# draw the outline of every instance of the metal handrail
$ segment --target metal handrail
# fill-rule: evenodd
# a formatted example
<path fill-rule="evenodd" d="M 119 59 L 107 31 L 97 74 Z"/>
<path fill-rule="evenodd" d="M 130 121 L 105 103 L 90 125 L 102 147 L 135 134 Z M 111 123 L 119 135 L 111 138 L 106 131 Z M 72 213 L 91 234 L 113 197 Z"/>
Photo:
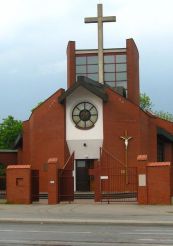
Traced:
<path fill-rule="evenodd" d="M 125 167 L 125 164 L 117 158 L 107 150 L 105 148 L 101 147 L 100 150 L 101 155 L 100 153 L 100 158 L 101 160 L 102 152 L 103 151 L 110 157 L 116 161 L 120 162 L 118 163 Z"/>
<path fill-rule="evenodd" d="M 74 161 L 74 151 L 69 157 L 66 162 L 62 169 L 63 170 L 64 170 L 72 158 Z"/>

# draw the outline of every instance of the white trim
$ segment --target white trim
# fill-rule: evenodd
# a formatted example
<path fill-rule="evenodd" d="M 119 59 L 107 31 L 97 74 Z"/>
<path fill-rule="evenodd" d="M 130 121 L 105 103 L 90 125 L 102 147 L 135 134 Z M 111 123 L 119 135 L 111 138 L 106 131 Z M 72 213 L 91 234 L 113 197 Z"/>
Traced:
<path fill-rule="evenodd" d="M 76 192 L 76 159 L 74 159 L 74 168 L 73 172 L 74 182 L 74 192 Z"/>
<path fill-rule="evenodd" d="M 97 55 L 98 51 L 97 49 L 88 50 L 90 49 L 86 50 L 88 49 L 84 50 L 77 50 L 76 49 L 75 54 L 95 54 L 96 53 Z M 124 48 L 118 48 L 116 49 L 104 49 L 103 53 L 113 53 L 111 52 L 116 53 L 114 52 L 119 53 L 128 51 Z"/>

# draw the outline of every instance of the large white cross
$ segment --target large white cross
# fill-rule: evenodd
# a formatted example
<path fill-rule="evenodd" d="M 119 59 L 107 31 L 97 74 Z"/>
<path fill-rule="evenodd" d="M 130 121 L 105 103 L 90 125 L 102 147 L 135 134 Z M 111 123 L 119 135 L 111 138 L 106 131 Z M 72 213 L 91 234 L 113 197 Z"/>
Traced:
<path fill-rule="evenodd" d="M 103 15 L 102 4 L 97 4 L 97 17 L 89 17 L 85 18 L 85 23 L 98 23 L 98 59 L 99 77 L 99 81 L 100 83 L 104 83 L 104 77 L 103 60 L 103 22 L 114 22 L 116 21 L 116 17 L 114 16 L 108 16 L 104 17 Z"/>

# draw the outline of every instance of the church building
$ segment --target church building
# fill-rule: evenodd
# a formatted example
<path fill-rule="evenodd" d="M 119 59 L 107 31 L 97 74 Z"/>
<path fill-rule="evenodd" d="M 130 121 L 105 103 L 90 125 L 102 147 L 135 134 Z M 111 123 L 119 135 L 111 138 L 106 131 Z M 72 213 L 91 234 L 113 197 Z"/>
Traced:
<path fill-rule="evenodd" d="M 159 118 L 149 112 L 143 111 L 140 107 L 139 62 L 139 53 L 136 45 L 133 39 L 127 39 L 125 48 L 116 48 L 112 47 L 107 49 L 103 47 L 103 23 L 116 21 L 115 16 L 108 16 L 104 17 L 102 13 L 102 4 L 98 4 L 97 8 L 97 17 L 93 17 L 85 18 L 85 23 L 96 23 L 98 26 L 98 49 L 77 49 L 75 41 L 69 41 L 67 47 L 67 90 L 60 88 L 40 105 L 34 109 L 29 119 L 23 122 L 23 128 L 22 135 L 16 140 L 15 147 L 17 150 L 17 164 L 22 165 L 31 164 L 31 170 L 36 170 L 39 174 L 39 194 L 48 194 L 49 170 L 49 158 L 57 158 L 57 168 L 63 176 L 63 170 L 71 170 L 71 173 L 64 177 L 63 182 L 59 183 L 60 188 L 63 196 L 63 189 L 65 194 L 69 188 L 71 193 L 96 193 L 100 188 L 100 184 L 103 192 L 121 192 L 119 175 L 123 176 L 123 191 L 136 193 L 138 188 L 133 188 L 131 184 L 137 185 L 139 182 L 135 173 L 139 163 L 137 159 L 138 155 L 146 155 L 148 162 L 173 162 L 173 123 Z M 99 166 L 103 166 L 98 181 Z M 116 173 L 110 177 L 110 172 L 114 173 L 112 169 L 116 169 Z"/>

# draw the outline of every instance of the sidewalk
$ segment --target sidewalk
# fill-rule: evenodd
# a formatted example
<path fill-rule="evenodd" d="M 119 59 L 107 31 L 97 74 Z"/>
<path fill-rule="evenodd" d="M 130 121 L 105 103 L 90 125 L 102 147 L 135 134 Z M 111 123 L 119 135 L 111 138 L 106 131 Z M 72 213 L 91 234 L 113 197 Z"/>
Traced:
<path fill-rule="evenodd" d="M 76 200 L 72 203 L 62 203 L 55 205 L 50 205 L 44 204 L 20 205 L 14 205 L 0 204 L 0 222 L 29 223 L 57 223 L 80 224 L 117 224 L 121 225 L 125 224 L 160 225 L 173 225 L 173 206 L 149 206 L 151 205 L 146 206 L 134 204 L 117 204 L 95 203 L 88 200 L 84 201 Z"/>

